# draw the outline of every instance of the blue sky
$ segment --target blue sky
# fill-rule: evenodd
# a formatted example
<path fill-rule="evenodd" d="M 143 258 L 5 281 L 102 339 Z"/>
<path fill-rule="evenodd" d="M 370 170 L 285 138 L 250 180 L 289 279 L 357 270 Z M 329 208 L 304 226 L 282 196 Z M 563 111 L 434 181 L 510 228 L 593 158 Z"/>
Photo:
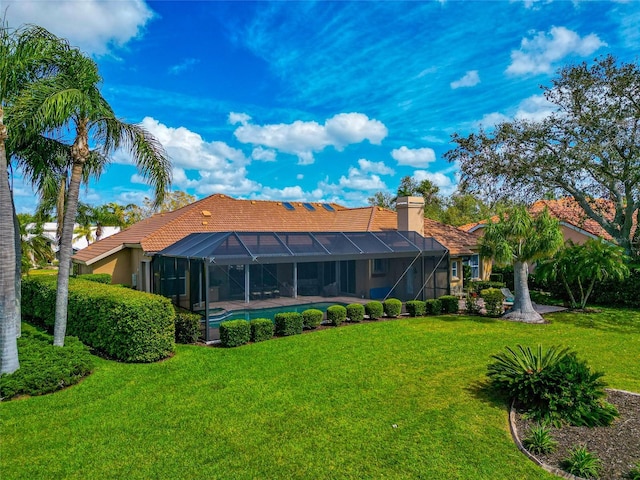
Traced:
<path fill-rule="evenodd" d="M 120 118 L 145 125 L 163 143 L 173 160 L 173 188 L 201 197 L 220 192 L 239 198 L 333 201 L 349 206 L 361 206 L 378 190 L 394 192 L 403 176 L 433 180 L 446 195 L 456 188 L 457 165 L 447 163 L 442 155 L 451 148 L 450 135 L 456 132 L 463 134 L 512 118 L 541 118 L 551 110 L 541 94 L 540 85 L 549 85 L 558 68 L 611 53 L 625 62 L 637 61 L 640 50 L 640 2 L 545 1 L 329 2 L 96 1 L 0 0 L 10 26 L 38 23 L 95 57 L 104 80 L 102 90 Z M 83 200 L 95 205 L 109 202 L 138 203 L 151 194 L 124 152 L 117 152 L 104 176 L 82 191 Z M 14 181 L 18 211 L 34 210 L 36 199 L 17 171 Z"/>

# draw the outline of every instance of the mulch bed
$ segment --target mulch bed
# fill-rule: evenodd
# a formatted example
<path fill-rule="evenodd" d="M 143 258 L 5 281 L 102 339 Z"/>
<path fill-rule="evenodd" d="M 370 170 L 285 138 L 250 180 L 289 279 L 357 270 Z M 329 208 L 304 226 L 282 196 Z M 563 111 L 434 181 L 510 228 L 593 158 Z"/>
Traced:
<path fill-rule="evenodd" d="M 619 391 L 611 390 L 607 392 L 607 400 L 616 406 L 620 415 L 609 427 L 584 427 L 564 426 L 560 428 L 551 428 L 551 435 L 558 443 L 558 448 L 553 453 L 534 455 L 542 462 L 550 466 L 561 468 L 561 462 L 569 456 L 569 450 L 577 446 L 585 446 L 587 450 L 599 458 L 602 462 L 600 478 L 604 480 L 625 479 L 627 474 L 636 464 L 640 463 L 640 396 Z M 516 414 L 515 423 L 521 440 L 527 437 L 529 429 L 533 422 L 523 418 L 521 414 Z"/>

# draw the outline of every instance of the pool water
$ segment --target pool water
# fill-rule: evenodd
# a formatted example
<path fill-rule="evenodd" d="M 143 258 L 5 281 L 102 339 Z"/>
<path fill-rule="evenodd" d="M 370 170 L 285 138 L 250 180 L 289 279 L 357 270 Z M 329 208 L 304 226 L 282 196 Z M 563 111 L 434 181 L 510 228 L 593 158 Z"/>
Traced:
<path fill-rule="evenodd" d="M 272 320 L 272 322 L 277 313 L 292 312 L 296 312 L 301 313 L 308 309 L 317 309 L 325 312 L 327 308 L 333 305 L 345 305 L 345 304 L 334 302 L 320 302 L 318 303 L 310 303 L 271 308 L 246 310 L 230 311 L 227 315 L 223 316 L 210 317 L 209 326 L 216 328 L 223 321 L 243 319 L 248 321 L 259 318 L 266 318 Z"/>

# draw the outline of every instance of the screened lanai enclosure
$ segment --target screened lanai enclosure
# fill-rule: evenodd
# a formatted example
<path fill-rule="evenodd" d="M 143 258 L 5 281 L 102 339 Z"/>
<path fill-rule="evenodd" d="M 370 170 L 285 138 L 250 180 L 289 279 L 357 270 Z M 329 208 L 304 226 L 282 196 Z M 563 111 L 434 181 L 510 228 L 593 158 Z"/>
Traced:
<path fill-rule="evenodd" d="M 391 230 L 374 232 L 227 232 L 193 233 L 156 254 L 152 260 L 153 278 L 153 291 L 168 297 L 178 306 L 199 313 L 208 318 L 239 302 L 248 307 L 263 304 L 268 299 L 271 305 L 278 304 L 305 303 L 320 297 L 353 297 L 363 299 L 397 298 L 403 300 L 436 298 L 449 293 L 449 257 L 447 249 L 432 238 L 425 238 L 415 232 L 403 232 Z M 209 337 L 208 327 L 204 336 Z"/>

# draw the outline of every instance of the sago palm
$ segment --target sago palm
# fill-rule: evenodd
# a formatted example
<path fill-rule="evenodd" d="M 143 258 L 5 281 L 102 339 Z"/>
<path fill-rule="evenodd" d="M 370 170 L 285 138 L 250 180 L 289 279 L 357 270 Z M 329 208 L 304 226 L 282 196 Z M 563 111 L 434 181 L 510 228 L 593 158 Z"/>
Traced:
<path fill-rule="evenodd" d="M 101 80 L 96 63 L 74 48 L 60 62 L 60 72 L 57 76 L 37 83 L 31 95 L 22 97 L 16 103 L 16 115 L 34 131 L 47 131 L 52 133 L 60 133 L 66 130 L 75 130 L 75 135 L 70 148 L 71 165 L 60 246 L 60 258 L 56 304 L 56 317 L 54 331 L 54 345 L 63 346 L 67 317 L 68 286 L 71 263 L 73 232 L 78 203 L 80 185 L 90 163 L 92 152 L 90 145 L 95 145 L 95 149 L 104 158 L 121 148 L 129 151 L 139 171 L 154 186 L 156 201 L 160 203 L 171 181 L 170 163 L 162 145 L 147 131 L 139 125 L 129 124 L 118 119 L 109 104 L 102 96 L 99 89 Z"/>

